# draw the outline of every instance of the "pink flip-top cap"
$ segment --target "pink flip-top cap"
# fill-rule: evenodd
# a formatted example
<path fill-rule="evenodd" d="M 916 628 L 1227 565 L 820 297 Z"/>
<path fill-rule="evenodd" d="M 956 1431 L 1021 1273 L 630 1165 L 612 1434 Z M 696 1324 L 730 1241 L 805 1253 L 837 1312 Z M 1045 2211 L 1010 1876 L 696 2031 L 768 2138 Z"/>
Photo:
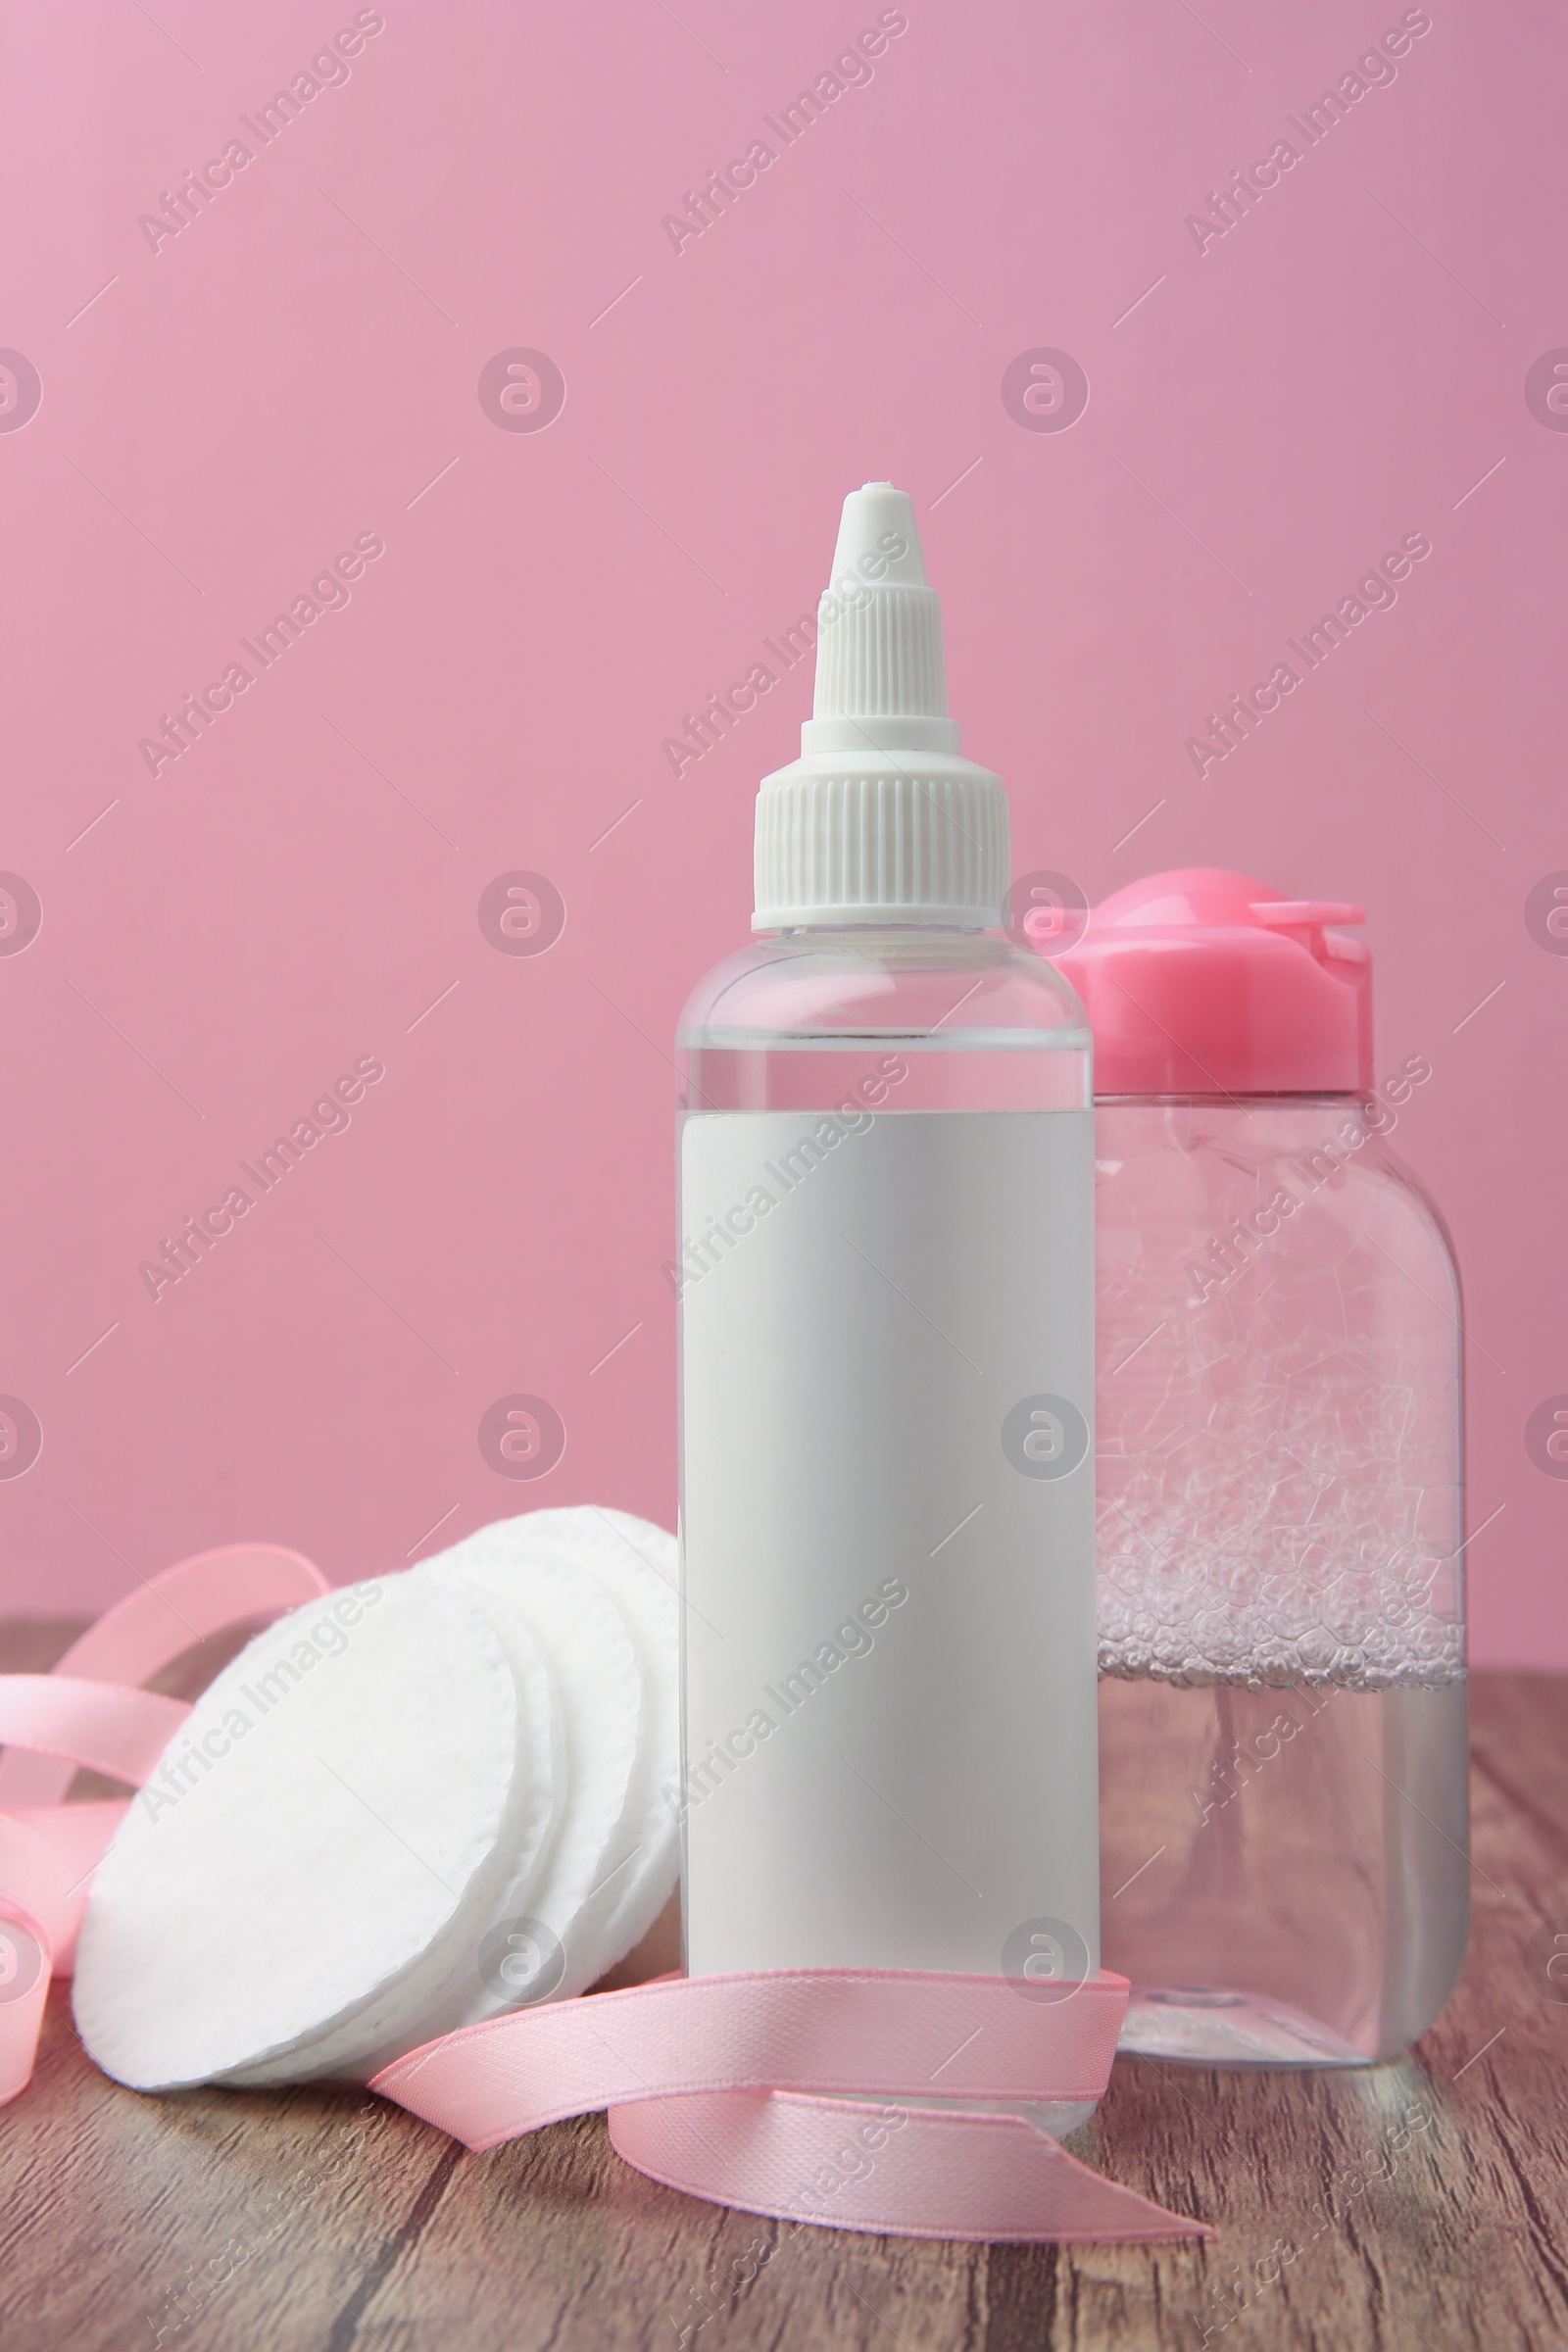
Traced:
<path fill-rule="evenodd" d="M 1261 1094 L 1362 1091 L 1372 1083 L 1371 962 L 1368 948 L 1336 927 L 1364 921 L 1360 906 L 1291 899 L 1248 875 L 1223 869 L 1187 868 L 1149 876 L 1113 894 L 1093 909 L 1082 938 L 1054 959 L 1087 1005 L 1094 1037 L 1097 1096 Z"/>

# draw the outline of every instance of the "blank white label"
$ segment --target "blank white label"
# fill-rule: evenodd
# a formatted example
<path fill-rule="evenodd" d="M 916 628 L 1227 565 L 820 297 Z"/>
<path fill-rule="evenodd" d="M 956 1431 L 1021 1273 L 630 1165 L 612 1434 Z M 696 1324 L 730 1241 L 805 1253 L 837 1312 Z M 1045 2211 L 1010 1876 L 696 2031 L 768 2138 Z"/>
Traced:
<path fill-rule="evenodd" d="M 687 1956 L 692 1971 L 849 1965 L 1001 1972 L 1008 1939 L 1098 1954 L 1091 1112 L 880 1112 L 860 1122 L 806 1111 L 693 1113 L 682 1127 L 682 1341 Z"/>

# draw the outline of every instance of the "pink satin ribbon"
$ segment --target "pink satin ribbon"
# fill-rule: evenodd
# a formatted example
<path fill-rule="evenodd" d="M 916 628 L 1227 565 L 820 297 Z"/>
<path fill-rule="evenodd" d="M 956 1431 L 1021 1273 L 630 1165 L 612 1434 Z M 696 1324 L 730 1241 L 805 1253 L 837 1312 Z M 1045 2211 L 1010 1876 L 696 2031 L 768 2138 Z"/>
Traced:
<path fill-rule="evenodd" d="M 1097 2099 L 1105 2087 L 1127 1996 L 1126 1980 L 1103 1973 L 1061 1999 L 1007 1978 L 824 1969 L 660 1982 L 525 2009 L 451 2034 L 394 2060 L 369 2086 L 477 2150 L 571 2116 L 608 2107 L 611 2140 L 625 2161 L 673 2189 L 781 2219 L 880 2232 L 990 2241 L 1142 2240 L 1214 2234 L 1086 2168 L 1022 2115 L 967 2110 L 958 2101 L 1027 2104 Z M 170 1570 L 113 1608 L 65 1654 L 53 1673 L 0 1679 L 0 2105 L 29 2081 L 51 1975 L 68 1975 L 90 1878 L 124 1811 L 124 1801 L 62 1803 L 78 1763 L 142 1786 L 190 1709 L 135 1687 L 203 1638 L 308 1601 L 331 1589 L 308 1559 L 281 1546 L 249 1544 L 204 1553 Z"/>
<path fill-rule="evenodd" d="M 114 1606 L 69 1648 L 50 1675 L 0 1676 L 0 2105 L 15 2097 L 30 2081 L 51 1975 L 69 1976 L 90 1878 L 122 1818 L 126 1800 L 62 1803 L 78 1764 L 140 1787 L 190 1711 L 186 1704 L 135 1687 L 200 1642 L 244 1622 L 275 1615 L 331 1590 L 318 1570 L 301 1554 L 274 1544 L 240 1544 L 209 1551 L 171 1568 Z"/>

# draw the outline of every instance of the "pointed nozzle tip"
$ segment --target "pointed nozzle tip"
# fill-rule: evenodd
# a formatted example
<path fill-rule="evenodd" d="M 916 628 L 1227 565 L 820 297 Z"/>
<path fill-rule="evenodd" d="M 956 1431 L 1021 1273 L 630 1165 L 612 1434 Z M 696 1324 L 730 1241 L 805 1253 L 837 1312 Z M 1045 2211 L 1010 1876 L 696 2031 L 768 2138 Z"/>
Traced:
<path fill-rule="evenodd" d="M 928 584 L 912 503 L 908 494 L 886 482 L 870 482 L 846 496 L 833 563 L 832 583 L 836 586 L 848 575 L 852 581 L 920 586 Z"/>

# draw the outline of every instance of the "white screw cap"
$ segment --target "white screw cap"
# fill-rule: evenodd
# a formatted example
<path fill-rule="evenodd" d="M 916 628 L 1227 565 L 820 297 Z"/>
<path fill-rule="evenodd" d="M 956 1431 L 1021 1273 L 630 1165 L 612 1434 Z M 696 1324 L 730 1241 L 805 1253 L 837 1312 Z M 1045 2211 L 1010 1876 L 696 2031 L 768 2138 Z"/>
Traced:
<path fill-rule="evenodd" d="M 958 756 L 958 726 L 948 714 L 940 599 L 927 580 L 911 500 L 889 483 L 869 483 L 846 497 L 829 585 L 819 602 L 814 715 L 802 726 L 802 759 L 762 781 L 757 812 L 754 929 L 898 924 L 997 927 L 1008 880 L 1009 838 L 1006 795 L 999 777 Z"/>

